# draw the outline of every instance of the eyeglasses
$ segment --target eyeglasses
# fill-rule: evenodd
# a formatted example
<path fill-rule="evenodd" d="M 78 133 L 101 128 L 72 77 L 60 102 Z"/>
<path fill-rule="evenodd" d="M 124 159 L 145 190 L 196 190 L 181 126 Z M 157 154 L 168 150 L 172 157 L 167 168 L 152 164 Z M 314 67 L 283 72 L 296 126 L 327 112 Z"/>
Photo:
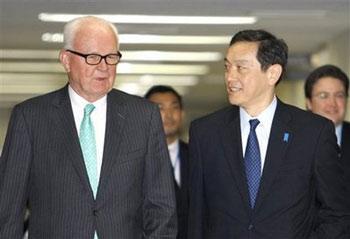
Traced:
<path fill-rule="evenodd" d="M 119 63 L 122 56 L 122 54 L 118 51 L 114 54 L 108 54 L 103 56 L 98 54 L 85 54 L 71 50 L 67 49 L 66 51 L 82 57 L 85 58 L 85 62 L 90 65 L 97 65 L 104 59 L 106 64 L 111 65 L 115 65 Z"/>
<path fill-rule="evenodd" d="M 333 94 L 332 94 L 328 92 L 320 92 L 312 96 L 320 100 L 326 100 L 333 96 L 335 98 L 341 100 L 345 100 L 346 98 L 346 93 L 344 92 L 337 92 Z"/>

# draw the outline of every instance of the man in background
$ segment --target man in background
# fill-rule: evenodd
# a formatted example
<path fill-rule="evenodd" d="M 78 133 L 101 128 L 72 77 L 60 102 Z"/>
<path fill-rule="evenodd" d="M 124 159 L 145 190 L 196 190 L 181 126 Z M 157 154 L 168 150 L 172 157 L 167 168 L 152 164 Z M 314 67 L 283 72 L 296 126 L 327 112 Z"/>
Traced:
<path fill-rule="evenodd" d="M 58 90 L 23 102 L 15 106 L 12 113 L 0 162 L 0 239 L 20 239 L 23 235 L 23 222 L 27 201 L 30 212 L 29 225 L 29 238 L 42 239 L 109 239 L 114 238 L 133 239 L 176 238 L 176 211 L 175 198 L 168 153 L 158 107 L 139 97 L 132 96 L 113 88 L 117 66 L 121 59 L 117 29 L 111 23 L 99 18 L 89 16 L 75 19 L 66 24 L 64 30 L 64 47 L 60 52 L 60 60 L 68 76 L 68 85 Z"/>
<path fill-rule="evenodd" d="M 145 95 L 145 98 L 149 99 L 151 102 L 156 103 L 159 107 L 161 115 L 171 161 L 173 167 L 173 171 L 175 190 L 177 207 L 178 223 L 178 239 L 187 239 L 188 209 L 188 176 L 189 172 L 188 159 L 188 145 L 180 139 L 181 130 L 184 114 L 182 98 L 178 92 L 170 86 L 156 85 L 149 89 Z"/>
<path fill-rule="evenodd" d="M 192 122 L 190 129 L 189 147 L 190 151 L 189 230 L 188 238 L 193 239 L 216 239 L 220 238 L 257 239 L 302 239 L 319 238 L 330 239 L 349 238 L 346 229 L 346 220 L 350 215 L 345 196 L 342 177 L 338 177 L 342 172 L 337 158 L 338 150 L 332 122 L 324 118 L 284 103 L 276 97 L 275 88 L 285 73 L 288 56 L 288 48 L 283 40 L 264 30 L 244 30 L 235 34 L 231 40 L 225 58 L 225 82 L 229 101 L 231 105 Z"/>
<path fill-rule="evenodd" d="M 341 69 L 333 65 L 325 65 L 315 69 L 315 70 L 310 73 L 305 82 L 304 90 L 306 99 L 306 105 L 308 110 L 325 117 L 332 121 L 334 124 L 337 138 L 337 142 L 341 149 L 341 162 L 342 162 L 345 175 L 346 185 L 350 186 L 350 123 L 345 121 L 344 120 L 346 113 L 349 88 L 349 78 Z"/>

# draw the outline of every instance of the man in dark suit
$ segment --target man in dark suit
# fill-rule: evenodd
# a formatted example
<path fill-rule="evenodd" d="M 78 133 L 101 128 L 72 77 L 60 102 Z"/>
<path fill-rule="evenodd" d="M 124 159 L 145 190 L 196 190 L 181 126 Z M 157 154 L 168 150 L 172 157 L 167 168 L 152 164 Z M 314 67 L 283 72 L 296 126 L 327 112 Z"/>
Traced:
<path fill-rule="evenodd" d="M 121 238 L 125 239 L 146 238 L 176 238 L 176 205 L 170 165 L 159 109 L 144 99 L 113 89 L 116 73 L 116 67 L 121 57 L 119 48 L 117 31 L 113 24 L 96 17 L 84 17 L 73 20 L 66 25 L 64 31 L 65 47 L 60 53 L 60 60 L 68 75 L 69 84 L 63 88 L 49 94 L 31 99 L 15 106 L 11 118 L 0 163 L 0 238 L 18 239 L 22 237 L 25 206 L 28 201 L 30 211 L 29 230 L 29 237 L 35 239 L 102 239 Z"/>
<path fill-rule="evenodd" d="M 341 69 L 333 65 L 325 65 L 315 69 L 315 70 L 310 73 L 305 82 L 304 89 L 306 100 L 307 108 L 314 113 L 324 116 L 333 122 L 335 126 L 335 130 L 337 138 L 337 142 L 341 149 L 341 163 L 342 163 L 345 175 L 346 185 L 350 186 L 350 122 L 344 121 L 346 113 L 349 87 L 349 78 Z"/>
<path fill-rule="evenodd" d="M 184 115 L 183 104 L 181 95 L 173 88 L 169 86 L 157 85 L 149 89 L 145 95 L 145 97 L 159 106 L 164 129 L 173 170 L 178 220 L 178 232 L 177 239 L 187 239 L 188 211 L 188 177 L 189 173 L 188 154 L 188 145 L 183 141 L 179 139 Z"/>
<path fill-rule="evenodd" d="M 245 30 L 237 33 L 232 39 L 225 58 L 225 81 L 229 101 L 232 105 L 193 122 L 190 128 L 190 147 L 189 239 L 216 239 L 220 238 L 231 239 L 272 239 L 347 238 L 345 220 L 349 213 L 344 196 L 343 180 L 338 176 L 341 172 L 337 158 L 338 149 L 332 123 L 326 119 L 281 102 L 275 95 L 275 86 L 282 77 L 287 63 L 288 51 L 284 41 L 263 30 Z"/>

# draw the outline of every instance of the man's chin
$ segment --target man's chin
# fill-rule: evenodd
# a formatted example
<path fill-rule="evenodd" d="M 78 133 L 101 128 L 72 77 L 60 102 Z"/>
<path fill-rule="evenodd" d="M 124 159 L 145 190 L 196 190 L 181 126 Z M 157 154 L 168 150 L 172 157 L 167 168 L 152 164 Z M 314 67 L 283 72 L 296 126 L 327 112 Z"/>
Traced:
<path fill-rule="evenodd" d="M 165 133 L 166 137 L 173 137 L 177 135 L 178 133 L 179 132 L 172 130 L 173 131 L 169 131 L 165 130 Z"/>

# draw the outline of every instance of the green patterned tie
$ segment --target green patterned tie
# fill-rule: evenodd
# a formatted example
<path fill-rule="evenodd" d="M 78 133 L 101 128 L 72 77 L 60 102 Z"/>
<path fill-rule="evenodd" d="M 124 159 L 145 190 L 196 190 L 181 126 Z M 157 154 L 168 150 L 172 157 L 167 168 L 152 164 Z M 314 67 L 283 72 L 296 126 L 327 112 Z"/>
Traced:
<path fill-rule="evenodd" d="M 98 187 L 97 164 L 96 144 L 94 128 L 93 124 L 91 120 L 90 116 L 95 107 L 93 104 L 87 104 L 84 109 L 84 116 L 80 126 L 80 136 L 79 134 L 80 143 L 83 154 L 84 160 L 92 190 L 93 190 L 94 198 L 96 198 L 97 189 Z M 98 239 L 96 230 L 94 234 L 94 239 Z"/>
<path fill-rule="evenodd" d="M 84 160 L 90 183 L 95 199 L 98 186 L 97 165 L 96 145 L 94 127 L 90 117 L 90 115 L 95 108 L 94 104 L 87 104 L 84 109 L 84 116 L 80 126 L 80 136 L 79 134 L 81 148 L 83 153 Z"/>

